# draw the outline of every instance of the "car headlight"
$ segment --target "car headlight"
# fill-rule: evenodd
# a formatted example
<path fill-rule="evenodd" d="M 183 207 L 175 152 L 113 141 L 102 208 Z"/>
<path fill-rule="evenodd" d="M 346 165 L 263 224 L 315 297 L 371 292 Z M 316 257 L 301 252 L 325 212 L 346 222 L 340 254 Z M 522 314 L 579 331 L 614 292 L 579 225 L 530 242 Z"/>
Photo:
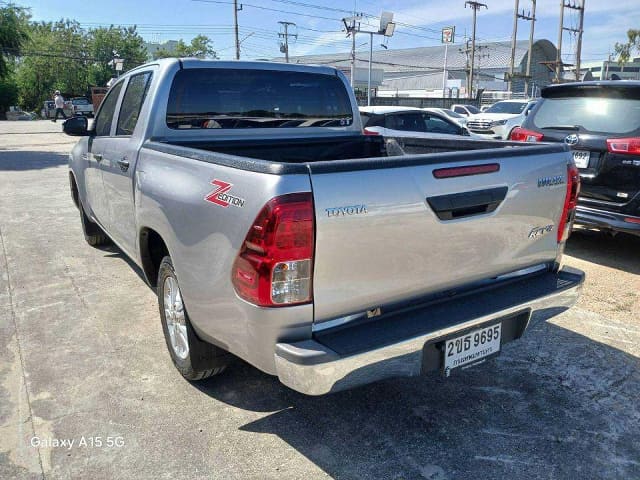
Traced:
<path fill-rule="evenodd" d="M 499 120 L 491 122 L 491 126 L 496 126 L 505 125 L 507 123 L 507 119 L 503 119 L 505 120 Z"/>

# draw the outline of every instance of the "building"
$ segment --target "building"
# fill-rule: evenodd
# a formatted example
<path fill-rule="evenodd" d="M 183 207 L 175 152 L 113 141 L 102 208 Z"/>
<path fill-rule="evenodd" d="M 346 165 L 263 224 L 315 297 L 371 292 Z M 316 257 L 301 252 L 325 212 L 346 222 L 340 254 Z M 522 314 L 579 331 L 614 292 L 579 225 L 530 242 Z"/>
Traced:
<path fill-rule="evenodd" d="M 444 96 L 467 96 L 468 55 L 462 45 L 450 45 L 447 49 L 447 70 L 444 76 L 445 45 L 435 46 L 393 50 L 393 49 L 373 51 L 373 68 L 383 71 L 382 82 L 377 85 L 372 82 L 379 96 L 443 96 L 443 81 L 446 81 Z M 476 42 L 476 59 L 474 69 L 474 91 L 480 89 L 497 92 L 505 92 L 509 89 L 506 76 L 510 69 L 511 42 Z M 542 62 L 555 62 L 557 49 L 549 40 L 542 39 L 534 42 L 532 50 L 531 75 L 528 95 L 535 94 L 540 87 L 553 83 L 554 72 Z M 350 62 L 349 51 L 331 54 L 290 57 L 290 63 L 323 64 L 332 65 L 344 71 L 349 76 Z M 523 95 L 528 54 L 528 40 L 516 41 L 513 92 Z M 366 87 L 366 81 L 362 84 L 362 75 L 357 73 L 368 70 L 368 51 L 356 53 L 356 87 Z M 280 58 L 275 61 L 284 61 Z"/>
<path fill-rule="evenodd" d="M 588 71 L 594 80 L 640 80 L 640 56 L 623 64 L 616 61 L 612 61 L 611 59 L 591 62 L 582 62 L 581 74 L 584 76 Z"/>

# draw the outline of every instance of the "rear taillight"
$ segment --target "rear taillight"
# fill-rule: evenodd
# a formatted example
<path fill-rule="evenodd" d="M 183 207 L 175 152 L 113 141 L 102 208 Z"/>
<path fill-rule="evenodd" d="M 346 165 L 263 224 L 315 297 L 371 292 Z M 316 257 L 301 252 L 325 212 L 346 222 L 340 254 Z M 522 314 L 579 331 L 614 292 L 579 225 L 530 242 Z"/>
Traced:
<path fill-rule="evenodd" d="M 238 295 L 245 300 L 258 306 L 271 307 L 307 303 L 312 301 L 312 278 L 314 255 L 314 211 L 311 193 L 296 193 L 275 197 L 266 204 L 258 215 L 248 232 L 232 268 L 232 282 Z"/>
<path fill-rule="evenodd" d="M 640 155 L 640 138 L 612 138 L 606 140 L 607 144 L 607 148 L 609 152 L 614 153 L 627 154 L 631 154 Z"/>
<path fill-rule="evenodd" d="M 376 131 L 370 130 L 366 128 L 363 131 L 364 135 L 370 135 L 374 136 L 376 135 L 380 135 L 380 133 Z"/>
<path fill-rule="evenodd" d="M 563 209 L 557 231 L 557 242 L 560 243 L 566 241 L 570 234 L 572 221 L 575 215 L 578 197 L 580 190 L 580 178 L 578 169 L 573 163 L 568 165 L 567 170 L 567 189 Z"/>
<path fill-rule="evenodd" d="M 540 142 L 543 138 L 543 134 L 530 130 L 525 129 L 520 127 L 515 127 L 512 131 L 510 135 L 510 140 L 514 141 L 527 142 Z"/>

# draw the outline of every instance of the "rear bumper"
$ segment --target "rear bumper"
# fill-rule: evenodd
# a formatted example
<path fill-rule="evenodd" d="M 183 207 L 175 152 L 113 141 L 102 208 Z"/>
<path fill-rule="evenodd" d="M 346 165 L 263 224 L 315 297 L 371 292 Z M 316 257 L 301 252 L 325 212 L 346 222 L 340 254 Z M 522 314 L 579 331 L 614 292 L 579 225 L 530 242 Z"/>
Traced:
<path fill-rule="evenodd" d="M 483 325 L 503 321 L 503 331 L 512 333 L 503 336 L 502 343 L 518 338 L 526 327 L 531 313 L 543 311 L 552 316 L 562 312 L 574 304 L 578 297 L 584 280 L 584 272 L 566 268 L 557 273 L 547 272 L 445 301 L 398 313 L 367 323 L 317 334 L 314 339 L 293 343 L 280 343 L 276 344 L 275 361 L 277 374 L 282 384 L 307 395 L 320 395 L 346 389 L 391 377 L 418 375 L 440 367 L 440 344 L 446 338 Z"/>
<path fill-rule="evenodd" d="M 576 224 L 592 228 L 596 228 L 627 233 L 635 235 L 640 235 L 640 217 L 628 215 L 607 211 L 590 208 L 578 205 L 576 210 L 575 223 Z M 625 221 L 625 219 L 635 219 L 638 223 Z"/>

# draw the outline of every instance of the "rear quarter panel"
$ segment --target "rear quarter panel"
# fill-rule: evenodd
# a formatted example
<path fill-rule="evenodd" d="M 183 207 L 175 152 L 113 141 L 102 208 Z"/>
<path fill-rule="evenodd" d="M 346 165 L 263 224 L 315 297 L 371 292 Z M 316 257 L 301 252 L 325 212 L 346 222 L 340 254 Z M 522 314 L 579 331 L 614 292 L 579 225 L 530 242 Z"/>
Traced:
<path fill-rule="evenodd" d="M 194 327 L 203 338 L 228 350 L 269 373 L 275 373 L 274 358 L 274 346 L 277 341 L 309 338 L 313 316 L 313 305 L 306 305 L 283 308 L 259 308 L 239 299 L 231 284 L 232 264 L 251 225 L 266 202 L 275 196 L 288 193 L 310 191 L 310 182 L 307 174 L 279 175 L 251 172 L 142 148 L 140 153 L 136 175 L 137 223 L 140 229 L 149 227 L 160 235 L 167 245 L 174 264 L 187 310 Z M 228 193 L 243 200 L 242 206 L 221 206 L 204 199 L 218 188 L 210 183 L 218 179 L 232 185 Z"/>

